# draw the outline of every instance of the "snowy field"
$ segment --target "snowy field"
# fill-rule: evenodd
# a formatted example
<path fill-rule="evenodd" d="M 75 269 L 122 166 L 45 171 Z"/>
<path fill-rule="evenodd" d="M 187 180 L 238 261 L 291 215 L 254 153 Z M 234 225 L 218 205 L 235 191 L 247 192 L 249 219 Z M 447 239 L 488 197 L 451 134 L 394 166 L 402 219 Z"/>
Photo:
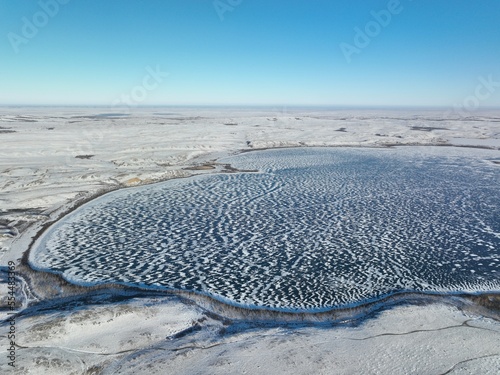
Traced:
<path fill-rule="evenodd" d="M 500 368 L 500 327 L 498 321 L 498 295 L 484 298 L 479 305 L 459 296 L 426 304 L 401 304 L 371 315 L 354 324 L 348 319 L 344 322 L 299 325 L 281 324 L 279 316 L 260 324 L 259 317 L 231 314 L 215 302 L 205 303 L 173 296 L 123 297 L 61 287 L 42 288 L 43 274 L 23 274 L 19 261 L 43 226 L 55 221 L 72 208 L 105 192 L 131 186 L 202 174 L 212 174 L 233 168 L 220 160 L 246 150 L 281 147 L 330 146 L 380 147 L 402 145 L 439 145 L 439 153 L 456 153 L 455 145 L 489 162 L 488 168 L 500 168 L 500 112 L 478 112 L 465 117 L 441 111 L 415 111 L 279 109 L 227 109 L 153 108 L 134 111 L 100 108 L 1 108 L 0 113 L 0 169 L 0 227 L 1 265 L 16 262 L 19 270 L 16 329 L 17 367 L 13 371 L 5 354 L 0 357 L 0 372 L 5 373 L 59 374 L 166 373 L 305 373 L 456 374 L 466 373 L 497 374 Z M 8 349 L 6 336 L 8 322 L 3 322 L 0 334 L 2 348 Z M 7 283 L 2 275 L 2 305 L 6 307 Z M 0 312 L 5 319 L 8 309 Z"/>

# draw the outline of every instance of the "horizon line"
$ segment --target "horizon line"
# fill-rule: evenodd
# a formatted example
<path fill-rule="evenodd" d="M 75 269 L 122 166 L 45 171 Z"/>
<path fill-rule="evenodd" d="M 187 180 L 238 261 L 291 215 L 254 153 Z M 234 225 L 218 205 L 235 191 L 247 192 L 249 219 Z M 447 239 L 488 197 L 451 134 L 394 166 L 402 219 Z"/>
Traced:
<path fill-rule="evenodd" d="M 134 110 L 134 109 L 187 107 L 188 108 L 274 108 L 278 107 L 285 108 L 297 108 L 340 109 L 448 109 L 454 109 L 453 105 L 377 105 L 345 104 L 157 104 L 130 106 L 121 106 L 101 104 L 4 104 L 0 103 L 0 108 L 98 108 L 121 109 Z M 471 113 L 482 110 L 500 110 L 500 106 L 481 106 L 472 109 L 462 108 L 457 109 Z"/>

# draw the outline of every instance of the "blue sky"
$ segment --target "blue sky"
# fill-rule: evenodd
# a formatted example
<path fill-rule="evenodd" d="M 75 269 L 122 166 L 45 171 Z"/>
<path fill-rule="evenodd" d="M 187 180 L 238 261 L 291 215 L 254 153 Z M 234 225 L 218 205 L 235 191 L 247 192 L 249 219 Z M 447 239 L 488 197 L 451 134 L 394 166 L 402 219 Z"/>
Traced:
<path fill-rule="evenodd" d="M 245 0 L 52 0 L 32 1 L 0 0 L 0 104 L 110 105 L 127 101 L 135 105 L 315 105 L 350 106 L 445 106 L 460 105 L 479 91 L 478 103 L 482 106 L 500 106 L 500 1 L 440 0 L 343 1 Z M 368 36 L 355 39 L 359 29 Z M 378 21 L 373 12 L 385 15 Z"/>

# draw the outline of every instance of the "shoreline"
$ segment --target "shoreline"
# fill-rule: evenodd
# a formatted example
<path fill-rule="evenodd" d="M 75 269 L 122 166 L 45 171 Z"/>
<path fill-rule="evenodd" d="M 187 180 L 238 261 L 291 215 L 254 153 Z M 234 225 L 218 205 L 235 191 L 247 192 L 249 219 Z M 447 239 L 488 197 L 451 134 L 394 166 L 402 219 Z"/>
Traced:
<path fill-rule="evenodd" d="M 336 325 L 349 324 L 353 322 L 361 322 L 378 313 L 403 305 L 417 305 L 444 304 L 454 306 L 460 310 L 478 314 L 500 322 L 500 292 L 489 292 L 467 293 L 462 292 L 446 293 L 429 293 L 409 291 L 398 292 L 351 306 L 330 307 L 316 310 L 296 310 L 271 308 L 256 306 L 246 306 L 224 300 L 203 292 L 183 290 L 163 290 L 143 288 L 136 286 L 129 286 L 117 283 L 105 283 L 92 286 L 84 286 L 72 283 L 64 279 L 61 275 L 50 272 L 33 270 L 29 265 L 24 265 L 23 275 L 29 287 L 35 290 L 40 288 L 39 283 L 55 285 L 60 293 L 53 295 L 36 296 L 41 300 L 30 307 L 34 307 L 41 303 L 55 303 L 62 300 L 69 299 L 73 300 L 86 299 L 95 294 L 109 294 L 110 299 L 117 296 L 130 295 L 136 298 L 163 297 L 178 297 L 190 304 L 193 304 L 222 319 L 259 323 L 288 324 L 298 323 L 321 324 L 327 323 Z"/>

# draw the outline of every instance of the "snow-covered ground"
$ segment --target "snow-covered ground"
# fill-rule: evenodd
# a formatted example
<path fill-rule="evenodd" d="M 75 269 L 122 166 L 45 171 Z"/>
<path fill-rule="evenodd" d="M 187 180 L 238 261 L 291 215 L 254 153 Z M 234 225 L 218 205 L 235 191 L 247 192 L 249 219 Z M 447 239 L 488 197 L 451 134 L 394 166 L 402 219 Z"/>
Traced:
<path fill-rule="evenodd" d="M 217 318 L 195 305 L 186 304 L 174 297 L 150 297 L 106 304 L 97 298 L 85 304 L 64 304 L 40 311 L 31 311 L 17 320 L 17 367 L 12 371 L 4 354 L 0 358 L 0 373 L 5 374 L 159 374 L 427 374 L 497 374 L 500 367 L 500 325 L 496 321 L 440 303 L 421 306 L 402 306 L 387 310 L 357 326 L 320 324 L 312 325 L 262 324 Z"/>
<path fill-rule="evenodd" d="M 0 108 L 0 227 L 1 265 L 18 261 L 42 226 L 56 219 L 70 208 L 105 191 L 195 174 L 216 172 L 225 167 L 212 162 L 243 150 L 278 147 L 327 146 L 458 145 L 491 148 L 490 162 L 500 165 L 500 111 L 474 113 L 466 118 L 445 111 L 401 110 L 231 109 L 155 108 L 127 110 L 103 108 Z M 112 302 L 105 300 L 76 307 L 68 303 L 39 310 L 32 306 L 16 319 L 17 367 L 12 373 L 80 374 L 117 373 L 290 373 L 423 373 L 430 374 L 459 373 L 498 373 L 500 366 L 500 340 L 498 320 L 486 318 L 482 314 L 441 303 L 422 306 L 403 306 L 392 308 L 356 327 L 341 326 L 337 327 L 263 327 L 215 318 L 201 307 L 173 297 L 149 298 Z M 0 327 L 0 346 L 7 349 L 7 322 Z M 0 359 L 1 373 L 11 371 L 5 354 Z M 0 294 L 5 305 L 8 284 L 2 282 Z M 184 168 L 211 164 L 203 170 Z M 44 295 L 43 291 L 32 290 L 34 297 Z M 64 297 L 53 293 L 50 298 Z"/>

